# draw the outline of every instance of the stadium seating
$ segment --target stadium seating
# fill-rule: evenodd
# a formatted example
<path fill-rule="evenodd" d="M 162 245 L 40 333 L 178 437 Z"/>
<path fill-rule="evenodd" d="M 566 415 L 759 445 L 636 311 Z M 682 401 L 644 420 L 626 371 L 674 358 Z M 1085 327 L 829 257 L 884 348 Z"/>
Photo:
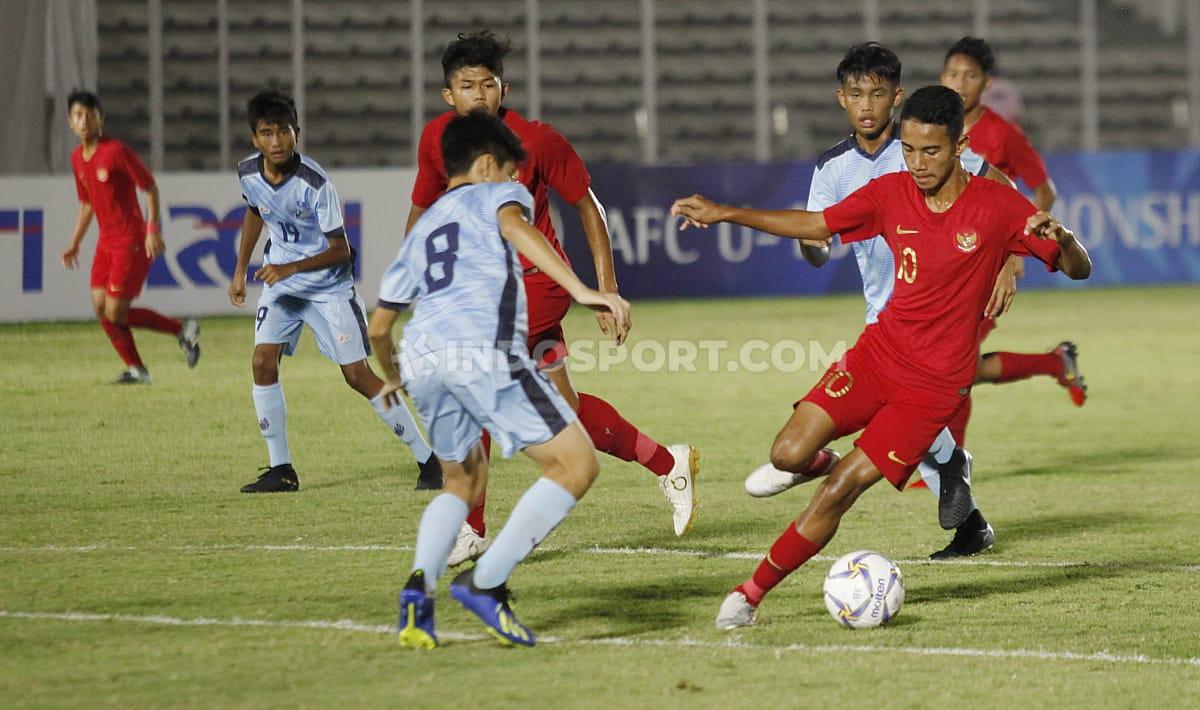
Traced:
<path fill-rule="evenodd" d="M 305 0 L 306 148 L 330 166 L 411 164 L 411 9 L 407 0 L 378 3 Z M 670 163 L 753 159 L 754 140 L 751 4 L 709 0 L 677 0 L 655 3 L 660 161 Z M 590 162 L 641 160 L 638 114 L 642 109 L 639 0 L 543 0 L 540 21 L 542 116 L 560 128 Z M 851 0 L 768 0 L 769 83 L 773 128 L 772 159 L 808 158 L 840 139 L 847 130 L 833 99 L 833 70 L 846 46 L 864 40 L 862 3 Z M 1100 1 L 1101 32 L 1099 65 L 1102 148 L 1169 147 L 1184 144 L 1186 128 L 1178 124 L 1179 102 L 1186 99 L 1185 41 L 1123 3 Z M 1014 82 L 1024 98 L 1023 124 L 1037 147 L 1047 150 L 1078 148 L 1080 138 L 1080 39 L 1076 5 L 1032 0 L 991 0 L 990 35 L 999 57 L 999 73 Z M 216 3 L 211 0 L 164 1 L 164 115 L 169 169 L 219 170 L 217 124 Z M 147 17 L 145 0 L 100 0 L 100 90 L 105 101 L 109 131 L 129 139 L 138 151 L 148 151 Z M 250 149 L 239 119 L 245 99 L 263 85 L 291 88 L 290 0 L 230 0 L 230 111 L 234 157 Z M 425 1 L 424 112 L 430 118 L 446 108 L 439 95 L 441 49 L 457 32 L 489 28 L 512 37 L 516 50 L 507 63 L 512 89 L 507 104 L 521 111 L 527 108 L 525 0 Z M 879 2 L 881 39 L 901 54 L 909 88 L 936 81 L 945 48 L 973 28 L 973 5 L 956 0 L 925 0 L 911 3 Z"/>

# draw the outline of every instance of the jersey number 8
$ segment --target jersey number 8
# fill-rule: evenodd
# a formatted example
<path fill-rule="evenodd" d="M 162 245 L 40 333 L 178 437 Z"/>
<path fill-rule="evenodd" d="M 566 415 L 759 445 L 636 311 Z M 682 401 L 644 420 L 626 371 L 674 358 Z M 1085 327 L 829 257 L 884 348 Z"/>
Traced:
<path fill-rule="evenodd" d="M 456 253 L 459 247 L 459 224 L 454 221 L 443 226 L 430 234 L 425 243 L 426 251 L 427 267 L 424 274 L 425 283 L 430 294 L 445 288 L 450 285 L 453 279 L 455 262 L 457 258 Z M 434 265 L 441 265 L 440 275 L 434 275 Z M 444 248 L 439 248 L 439 237 L 445 237 Z"/>

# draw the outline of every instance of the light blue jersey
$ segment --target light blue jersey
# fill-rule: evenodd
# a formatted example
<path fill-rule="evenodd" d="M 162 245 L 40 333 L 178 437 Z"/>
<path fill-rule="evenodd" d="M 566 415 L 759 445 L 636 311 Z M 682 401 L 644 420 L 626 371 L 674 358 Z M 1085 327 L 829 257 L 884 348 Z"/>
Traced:
<path fill-rule="evenodd" d="M 507 204 L 518 204 L 531 218 L 534 200 L 526 188 L 518 183 L 465 184 L 448 191 L 421 216 L 402 245 L 397 259 L 384 274 L 379 295 L 381 305 L 393 308 L 416 301 L 413 317 L 405 327 L 404 338 L 409 347 L 421 352 L 439 351 L 449 346 L 482 346 L 526 355 L 527 317 L 526 298 L 517 251 L 500 234 L 498 211 Z"/>
<path fill-rule="evenodd" d="M 401 248 L 397 259 L 385 272 L 379 293 L 379 307 L 396 309 L 415 300 L 414 315 L 405 328 L 399 360 L 401 375 L 429 432 L 432 449 L 443 460 L 464 461 L 483 430 L 489 431 L 506 457 L 529 446 L 548 441 L 577 419 L 575 414 L 526 352 L 527 322 L 525 287 L 517 252 L 501 235 L 497 212 L 506 205 L 519 205 L 530 219 L 534 200 L 526 188 L 516 182 L 464 184 L 445 192 L 417 221 Z"/>
<path fill-rule="evenodd" d="M 249 206 L 264 222 L 268 235 L 268 240 L 264 249 L 264 264 L 285 264 L 318 255 L 330 247 L 327 235 L 343 228 L 342 208 L 334 186 L 323 169 L 309 157 L 296 154 L 293 171 L 278 186 L 271 183 L 263 176 L 262 153 L 256 153 L 238 162 L 238 173 L 243 196 Z M 352 265 L 345 264 L 325 269 L 297 273 L 273 285 L 264 287 L 264 293 L 295 296 L 315 301 L 346 299 L 353 288 Z"/>
<path fill-rule="evenodd" d="M 853 134 L 820 156 L 812 179 L 807 206 L 807 211 L 821 211 L 836 204 L 877 177 L 906 170 L 900 141 L 893 136 L 873 155 L 863 151 Z M 895 266 L 892 253 L 881 235 L 852 245 L 863 282 L 863 291 L 867 306 L 866 319 L 867 324 L 875 323 L 891 296 L 894 288 Z M 967 149 L 962 153 L 961 158 L 965 168 L 974 175 L 985 176 L 990 166 L 983 158 Z"/>

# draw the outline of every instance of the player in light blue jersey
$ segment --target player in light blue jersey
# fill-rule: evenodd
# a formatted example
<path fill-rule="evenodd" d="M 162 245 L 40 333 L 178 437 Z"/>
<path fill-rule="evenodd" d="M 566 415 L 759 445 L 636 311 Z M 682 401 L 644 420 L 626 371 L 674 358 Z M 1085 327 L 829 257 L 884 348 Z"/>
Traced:
<path fill-rule="evenodd" d="M 873 41 L 851 47 L 837 68 L 837 98 L 851 124 L 853 134 L 820 156 L 812 180 L 806 209 L 818 212 L 833 206 L 877 177 L 906 170 L 903 148 L 893 121 L 893 111 L 902 104 L 901 63 L 895 53 Z M 992 547 L 995 534 L 976 506 L 969 486 L 971 455 L 958 445 L 949 427 L 941 432 L 926 460 L 918 468 L 924 481 L 939 500 L 939 521 L 945 529 L 956 528 L 956 536 L 948 547 L 934 554 L 936 559 L 973 554 Z M 896 268 L 891 250 L 882 236 L 851 244 L 862 279 L 867 323 L 875 323 L 892 296 Z M 773 495 L 827 473 L 837 461 L 837 453 L 827 448 L 799 472 L 782 471 L 769 464 L 758 467 L 746 480 L 746 491 L 757 498 Z M 987 308 L 988 315 L 998 316 L 1011 304 L 1022 259 L 1013 255 L 999 275 Z M 1012 185 L 1005 175 L 968 149 L 960 157 L 968 172 Z M 807 261 L 820 268 L 829 259 L 829 247 L 823 244 L 806 244 L 801 248 Z"/>
<path fill-rule="evenodd" d="M 526 300 L 518 252 L 581 303 L 612 314 L 618 343 L 629 331 L 629 305 L 619 296 L 586 288 L 532 224 L 533 198 L 524 186 L 512 181 L 525 154 L 520 141 L 497 116 L 477 111 L 450 119 L 440 142 L 449 188 L 414 224 L 395 261 L 382 278 L 379 307 L 372 315 L 369 330 L 377 358 L 388 380 L 383 394 L 392 402 L 403 384 L 416 403 L 445 474 L 444 492 L 428 505 L 419 524 L 412 574 L 399 596 L 399 640 L 405 647 L 435 648 L 433 593 L 470 506 L 486 485 L 489 464 L 479 438 L 486 428 L 507 456 L 522 450 L 542 468 L 542 476 L 519 500 L 502 530 L 474 567 L 459 574 L 451 583 L 450 594 L 484 622 L 490 632 L 504 644 L 534 646 L 535 635 L 513 616 L 506 581 L 515 567 L 564 519 L 597 477 L 599 466 L 591 440 L 569 405 L 528 354 Z M 393 358 L 392 330 L 400 308 L 415 301 L 413 316 L 405 328 L 398 363 Z"/>
<path fill-rule="evenodd" d="M 332 182 L 317 162 L 295 150 L 299 130 L 294 102 L 281 92 L 263 91 L 249 101 L 248 116 L 252 141 L 259 152 L 239 162 L 238 171 L 242 194 L 247 203 L 236 269 L 229 290 L 230 301 L 239 308 L 245 305 L 247 266 L 265 225 L 268 235 L 262 266 L 253 276 L 265 283 L 257 308 L 253 359 L 253 398 L 260 431 L 268 447 L 269 468 L 241 491 L 247 493 L 298 491 L 299 481 L 291 460 L 286 431 L 286 405 L 278 379 L 281 356 L 293 354 L 304 326 L 311 328 L 321 352 L 340 366 L 346 381 L 354 390 L 367 397 L 386 426 L 412 448 L 427 488 L 440 488 L 441 471 L 409 410 L 401 403 L 386 407 L 381 392 L 385 383 L 373 373 L 366 359 L 370 353 L 362 300 L 355 291 L 352 270 L 354 256 L 344 231 L 341 205 Z"/>

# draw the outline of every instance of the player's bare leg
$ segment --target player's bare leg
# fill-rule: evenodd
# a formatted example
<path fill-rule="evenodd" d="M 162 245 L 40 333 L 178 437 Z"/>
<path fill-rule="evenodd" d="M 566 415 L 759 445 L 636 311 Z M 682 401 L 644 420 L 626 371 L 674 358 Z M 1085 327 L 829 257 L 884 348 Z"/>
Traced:
<path fill-rule="evenodd" d="M 744 485 L 748 494 L 755 497 L 768 497 L 828 474 L 840 460 L 839 455 L 831 449 L 823 448 L 833 437 L 834 423 L 827 413 L 819 407 L 809 402 L 801 402 L 794 409 L 788 422 L 776 437 L 771 450 L 771 462 L 756 469 L 747 478 Z"/>
<path fill-rule="evenodd" d="M 456 533 L 466 517 L 467 511 L 486 485 L 488 473 L 488 461 L 479 442 L 475 442 L 463 462 L 436 460 L 444 476 L 443 492 L 432 500 L 423 513 L 418 530 L 412 573 L 398 597 L 399 616 L 398 625 L 400 644 L 407 647 L 428 649 L 438 646 L 434 625 L 434 604 L 433 595 L 437 582 L 445 573 Z"/>
<path fill-rule="evenodd" d="M 722 603 L 716 621 L 717 628 L 727 630 L 753 624 L 757 607 L 765 595 L 792 572 L 813 557 L 833 538 L 844 515 L 863 493 L 882 478 L 882 474 L 861 449 L 855 448 L 835 466 L 817 490 L 804 511 L 777 539 L 752 576 L 734 589 Z"/>
<path fill-rule="evenodd" d="M 624 461 L 637 461 L 657 476 L 660 489 L 673 510 L 673 530 L 678 537 L 685 534 L 692 528 L 696 512 L 695 479 L 699 472 L 699 455 L 695 448 L 687 444 L 674 444 L 666 448 L 639 430 L 621 416 L 613 406 L 599 397 L 585 393 L 577 393 L 573 386 L 564 360 L 560 360 L 549 367 L 542 369 L 574 411 L 579 414 L 580 421 L 597 449 Z"/>
<path fill-rule="evenodd" d="M 371 369 L 366 359 L 340 366 L 345 380 L 351 388 L 369 400 L 379 417 L 389 429 L 411 449 L 418 463 L 419 472 L 416 490 L 436 490 L 442 488 L 443 474 L 442 469 L 406 403 L 402 400 L 395 406 L 387 407 L 380 396 L 385 383 Z"/>
<path fill-rule="evenodd" d="M 590 487 L 599 473 L 599 466 L 592 443 L 581 426 L 572 423 L 545 443 L 528 447 L 524 451 L 542 468 L 542 476 L 520 499 L 492 545 L 473 568 L 458 575 L 451 584 L 451 595 L 480 618 L 495 637 L 503 643 L 530 646 L 535 642 L 533 633 L 516 619 L 509 604 L 509 594 L 506 583 L 514 568 L 561 523 Z"/>

